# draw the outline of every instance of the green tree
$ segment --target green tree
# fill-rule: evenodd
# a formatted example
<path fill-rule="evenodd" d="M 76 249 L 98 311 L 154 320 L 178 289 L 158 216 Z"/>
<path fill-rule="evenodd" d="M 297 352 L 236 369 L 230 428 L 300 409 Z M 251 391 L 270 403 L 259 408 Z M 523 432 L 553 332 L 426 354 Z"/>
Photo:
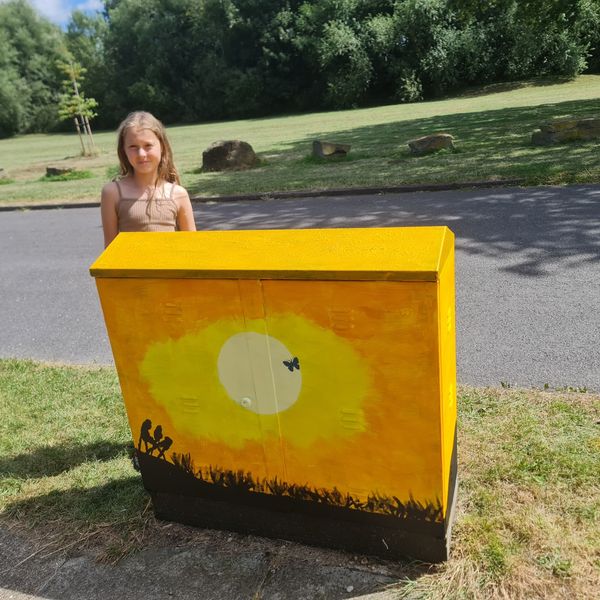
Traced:
<path fill-rule="evenodd" d="M 24 129 L 26 122 L 26 109 L 22 99 L 27 96 L 26 82 L 20 77 L 15 64 L 15 51 L 10 44 L 5 31 L 0 28 L 0 137 L 9 137 Z"/>
<path fill-rule="evenodd" d="M 104 14 L 91 17 L 75 12 L 66 34 L 67 43 L 76 61 L 89 70 L 86 90 L 101 103 L 99 121 L 105 126 L 114 126 L 128 111 L 148 109 L 167 122 L 186 122 L 361 105 L 395 101 L 414 101 L 433 97 L 469 85 L 550 75 L 573 76 L 587 69 L 600 69 L 600 0 L 393 0 L 105 0 Z M 14 75 L 5 75 L 7 95 L 15 99 L 17 83 Z"/>
<path fill-rule="evenodd" d="M 102 102 L 118 122 L 130 110 L 141 109 L 152 111 L 165 121 L 186 120 L 188 108 L 184 99 L 189 85 L 185 85 L 186 81 L 193 80 L 193 66 L 196 54 L 202 45 L 202 37 L 192 37 L 192 26 L 199 19 L 200 0 L 128 0 L 107 5 L 107 31 L 105 39 L 105 59 L 108 76 L 106 93 Z"/>
<path fill-rule="evenodd" d="M 98 114 L 95 119 L 96 127 L 110 127 L 114 124 L 111 116 L 104 108 L 103 100 L 109 85 L 110 77 L 107 68 L 105 56 L 105 41 L 108 28 L 108 23 L 101 13 L 89 14 L 76 10 L 72 14 L 65 33 L 65 39 L 67 47 L 75 62 L 79 63 L 87 72 L 85 87 L 86 91 L 90 96 L 99 100 Z"/>
<path fill-rule="evenodd" d="M 45 19 L 39 16 L 29 4 L 23 0 L 14 0 L 0 4 L 0 83 L 0 124 L 0 135 L 10 135 L 32 131 L 47 131 L 58 124 L 57 108 L 60 85 L 60 75 L 55 62 L 65 56 L 65 49 L 60 30 Z"/>
<path fill-rule="evenodd" d="M 471 0 L 448 0 L 449 7 L 457 13 L 463 23 L 479 23 L 485 26 L 491 52 L 491 61 L 488 70 L 497 79 L 511 79 L 541 75 L 558 75 L 573 76 L 584 71 L 590 66 L 598 69 L 593 56 L 598 56 L 594 47 L 599 38 L 600 3 L 596 0 L 493 0 L 484 3 Z"/>
<path fill-rule="evenodd" d="M 87 98 L 80 88 L 86 69 L 76 62 L 71 60 L 68 62 L 60 61 L 57 66 L 66 77 L 62 82 L 63 92 L 60 97 L 59 108 L 59 118 L 63 120 L 72 119 L 79 137 L 82 149 L 82 155 L 87 156 L 95 155 L 96 151 L 90 124 L 90 120 L 96 116 L 95 108 L 99 105 L 94 98 Z"/>

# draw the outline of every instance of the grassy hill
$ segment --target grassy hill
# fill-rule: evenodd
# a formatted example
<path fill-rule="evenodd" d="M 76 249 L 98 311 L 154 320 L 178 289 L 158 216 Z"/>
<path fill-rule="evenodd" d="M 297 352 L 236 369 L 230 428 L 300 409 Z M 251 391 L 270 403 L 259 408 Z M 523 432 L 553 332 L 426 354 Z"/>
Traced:
<path fill-rule="evenodd" d="M 570 116 L 582 117 L 600 115 L 600 75 L 587 75 L 568 82 L 535 81 L 491 86 L 472 90 L 446 100 L 343 111 L 172 127 L 168 129 L 183 182 L 193 196 L 212 196 L 248 193 L 267 193 L 280 190 L 315 190 L 333 188 L 524 178 L 529 183 L 597 182 L 600 177 L 600 164 L 597 158 L 598 142 L 581 142 L 549 147 L 535 147 L 530 144 L 531 133 L 543 121 Z M 115 132 L 99 132 L 94 136 L 100 152 L 94 159 L 77 156 L 80 149 L 76 134 L 29 135 L 0 141 L 0 164 L 8 178 L 0 187 L 0 204 L 52 203 L 98 200 L 100 187 L 116 173 Z M 202 151 L 212 142 L 221 139 L 241 139 L 250 143 L 262 159 L 260 167 L 245 172 L 201 173 Z M 455 136 L 456 152 L 443 151 L 434 155 L 417 157 L 411 155 L 406 144 L 410 139 L 434 132 L 447 132 Z M 310 156 L 312 140 L 317 138 L 353 144 L 348 158 L 331 162 L 318 161 Z M 71 181 L 45 181 L 45 166 L 70 166 L 88 172 L 88 178 Z"/>

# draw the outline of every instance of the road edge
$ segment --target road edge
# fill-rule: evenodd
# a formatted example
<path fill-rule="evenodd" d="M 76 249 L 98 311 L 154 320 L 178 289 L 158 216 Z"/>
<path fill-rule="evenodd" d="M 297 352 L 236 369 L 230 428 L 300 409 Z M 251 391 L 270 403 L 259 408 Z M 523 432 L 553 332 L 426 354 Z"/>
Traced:
<path fill-rule="evenodd" d="M 526 180 L 522 178 L 489 181 L 474 181 L 434 184 L 411 184 L 392 186 L 337 188 L 313 190 L 279 191 L 233 195 L 211 196 L 191 196 L 192 203 L 197 204 L 212 202 L 259 201 L 300 198 L 372 195 L 448 191 L 466 189 L 483 189 L 488 188 L 524 186 Z M 91 208 L 100 206 L 99 200 L 91 202 L 65 203 L 48 204 L 50 203 L 0 205 L 0 212 L 55 209 L 86 208 Z"/>

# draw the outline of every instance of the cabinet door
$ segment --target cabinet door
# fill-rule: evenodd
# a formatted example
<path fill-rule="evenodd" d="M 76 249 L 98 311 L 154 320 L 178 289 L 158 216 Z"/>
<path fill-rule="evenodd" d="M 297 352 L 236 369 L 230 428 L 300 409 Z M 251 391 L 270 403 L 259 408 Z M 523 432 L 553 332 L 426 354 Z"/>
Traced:
<path fill-rule="evenodd" d="M 161 459 L 183 463 L 187 470 L 208 483 L 241 470 L 259 479 L 270 476 L 281 461 L 277 417 L 265 410 L 273 401 L 273 381 L 266 375 L 269 365 L 263 364 L 273 352 L 261 346 L 259 334 L 264 327 L 260 305 L 251 304 L 256 298 L 237 280 L 151 279 L 98 279 L 97 284 L 134 441 L 139 450 L 156 459 L 162 449 Z"/>
<path fill-rule="evenodd" d="M 262 281 L 265 329 L 271 340 L 278 340 L 289 352 L 288 360 L 272 360 L 269 368 L 280 373 L 282 379 L 300 374 L 300 390 L 293 404 L 281 403 L 279 423 L 285 480 L 327 494 L 349 495 L 364 504 L 374 497 L 396 499 L 406 504 L 412 498 L 424 505 L 437 506 L 443 499 L 440 428 L 438 321 L 437 314 L 437 287 L 435 282 L 317 281 Z M 284 393 L 275 387 L 275 397 L 285 397 L 288 387 Z"/>

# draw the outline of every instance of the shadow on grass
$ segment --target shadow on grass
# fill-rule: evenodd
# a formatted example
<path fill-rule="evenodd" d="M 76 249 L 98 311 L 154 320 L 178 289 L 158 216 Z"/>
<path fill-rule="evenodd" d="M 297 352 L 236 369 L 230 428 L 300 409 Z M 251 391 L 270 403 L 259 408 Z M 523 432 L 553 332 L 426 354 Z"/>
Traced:
<path fill-rule="evenodd" d="M 532 172 L 532 159 L 538 168 L 545 167 L 535 176 L 542 177 L 551 175 L 555 166 L 581 168 L 574 156 L 581 153 L 581 149 L 592 149 L 597 142 L 573 143 L 547 147 L 532 146 L 530 142 L 532 132 L 541 124 L 554 118 L 575 117 L 580 118 L 597 115 L 600 111 L 600 103 L 597 99 L 545 105 L 436 116 L 410 121 L 402 121 L 346 130 L 336 133 L 336 141 L 352 144 L 351 157 L 353 152 L 365 152 L 378 155 L 383 166 L 386 158 L 406 156 L 423 163 L 422 169 L 408 174 L 414 177 L 437 170 L 441 172 L 447 170 L 447 163 L 439 164 L 436 154 L 419 157 L 412 155 L 407 146 L 408 140 L 437 132 L 447 132 L 454 136 L 457 149 L 461 150 L 461 155 L 456 157 L 456 163 L 460 168 L 462 162 L 468 161 L 469 167 L 481 173 L 483 180 L 489 176 L 504 176 L 521 169 L 523 177 Z M 298 143 L 296 150 L 301 151 L 313 138 L 321 136 L 324 132 L 314 132 Z"/>
<path fill-rule="evenodd" d="M 576 182 L 577 174 L 597 167 L 597 141 L 564 144 L 548 147 L 533 146 L 530 142 L 532 132 L 541 124 L 554 118 L 594 116 L 600 114 L 600 100 L 587 100 L 545 105 L 436 116 L 420 119 L 406 120 L 332 132 L 324 131 L 307 132 L 304 139 L 288 146 L 270 166 L 270 171 L 276 171 L 286 190 L 329 187 L 323 163 L 303 159 L 310 155 L 312 140 L 334 136 L 336 142 L 352 144 L 352 149 L 348 157 L 355 164 L 348 164 L 347 171 L 354 186 L 371 185 L 377 180 L 382 185 L 425 182 L 429 183 L 474 180 L 492 180 L 521 177 L 531 182 L 570 178 Z M 219 195 L 221 189 L 239 189 L 241 193 L 247 191 L 261 191 L 261 179 L 266 174 L 258 170 L 215 173 L 210 179 L 200 179 L 187 185 L 190 195 Z M 407 141 L 435 132 L 446 132 L 455 136 L 456 153 L 441 153 L 417 157 L 411 154 L 407 145 Z M 335 165 L 343 177 L 345 162 L 340 161 Z M 366 174 L 361 182 L 361 168 Z M 333 187 L 340 187 L 338 177 Z"/>
<path fill-rule="evenodd" d="M 50 523 L 52 527 L 69 528 L 87 527 L 102 524 L 127 521 L 141 515 L 148 501 L 148 496 L 137 473 L 130 476 L 114 480 L 103 485 L 86 488 L 75 487 L 65 490 L 56 490 L 29 498 L 7 503 L 5 515 L 9 518 L 17 518 L 32 524 L 44 526 Z"/>
<path fill-rule="evenodd" d="M 217 209 L 196 208 L 198 224 L 204 228 L 227 228 L 232 229 L 448 225 L 457 236 L 457 247 L 469 254 L 506 258 L 503 270 L 528 277 L 544 276 L 554 269 L 591 265 L 600 259 L 600 191 L 592 186 L 581 185 L 567 188 L 545 187 L 412 194 L 347 198 L 342 212 L 335 209 L 331 202 L 300 202 L 296 199 L 263 203 L 223 205 Z M 404 165 L 414 180 L 431 181 L 431 173 L 454 173 L 458 180 L 490 180 L 519 176 L 531 180 L 551 180 L 553 176 L 570 172 L 575 182 L 577 173 L 599 169 L 597 142 L 582 142 L 542 148 L 530 146 L 530 135 L 537 125 L 551 118 L 568 115 L 581 117 L 600 112 L 600 101 L 594 100 L 435 117 L 346 130 L 336 135 L 336 141 L 352 144 L 353 150 L 367 156 L 380 156 L 379 160 L 358 160 L 346 166 L 341 163 L 334 166 L 347 170 L 349 176 L 361 169 L 378 172 L 382 185 L 399 183 Z M 445 131 L 455 135 L 458 151 L 414 158 L 404 147 L 405 141 L 434 131 Z M 279 166 L 289 189 L 310 187 L 307 171 L 312 170 L 317 185 L 324 172 L 322 167 L 283 157 Z M 199 183 L 191 192 L 213 193 L 207 186 L 218 186 L 219 180 L 239 181 L 241 190 L 257 174 L 247 173 L 220 173 L 218 179 Z M 313 132 L 288 153 L 305 153 L 310 140 L 319 135 Z"/>
<path fill-rule="evenodd" d="M 464 89 L 452 94 L 447 98 L 477 97 L 497 93 L 501 93 L 529 87 L 544 87 L 567 83 L 573 81 L 572 77 L 562 76 L 555 77 L 545 77 L 521 81 L 515 81 L 492 83 L 487 85 Z"/>
<path fill-rule="evenodd" d="M 107 461 L 127 453 L 133 453 L 132 443 L 117 443 L 100 441 L 95 443 L 84 445 L 73 443 L 57 446 L 48 446 L 36 448 L 30 452 L 7 458 L 0 458 L 0 472 L 3 477 L 49 477 L 57 475 L 86 462 L 97 461 Z"/>

